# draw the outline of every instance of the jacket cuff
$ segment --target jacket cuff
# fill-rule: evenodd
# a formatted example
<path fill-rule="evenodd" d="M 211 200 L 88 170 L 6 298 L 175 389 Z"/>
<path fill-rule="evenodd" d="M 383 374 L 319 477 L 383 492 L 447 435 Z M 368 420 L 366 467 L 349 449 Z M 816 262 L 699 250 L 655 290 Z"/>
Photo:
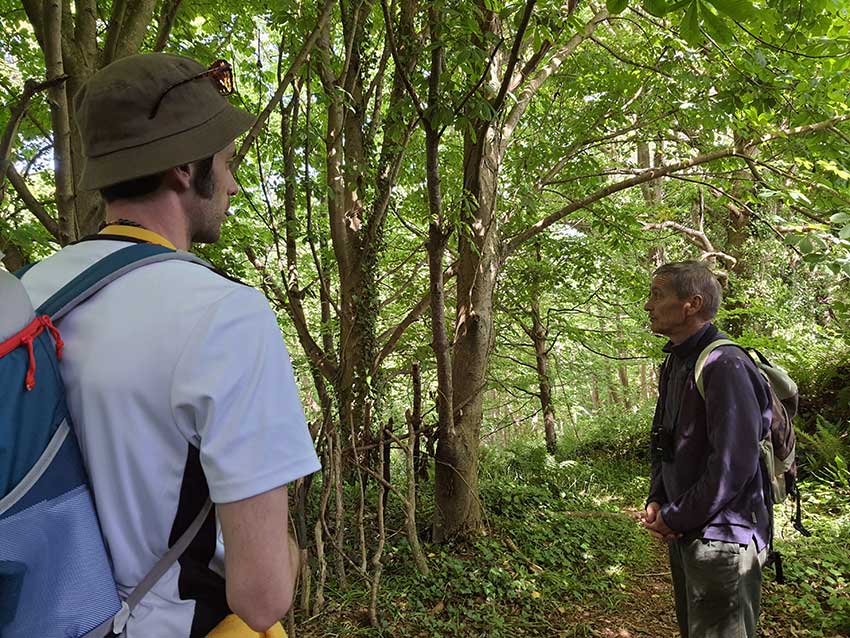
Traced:
<path fill-rule="evenodd" d="M 672 530 L 676 532 L 682 532 L 686 531 L 681 527 L 681 522 L 677 520 L 676 513 L 671 503 L 667 503 L 662 505 L 660 512 L 660 514 L 665 524 Z"/>

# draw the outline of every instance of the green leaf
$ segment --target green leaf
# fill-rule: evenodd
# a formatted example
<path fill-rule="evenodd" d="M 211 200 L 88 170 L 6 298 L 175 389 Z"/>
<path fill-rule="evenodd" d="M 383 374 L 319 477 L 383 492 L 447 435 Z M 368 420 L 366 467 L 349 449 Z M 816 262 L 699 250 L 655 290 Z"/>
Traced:
<path fill-rule="evenodd" d="M 815 249 L 815 247 L 810 237 L 806 236 L 800 241 L 797 246 L 800 251 L 805 255 L 811 254 Z"/>
<path fill-rule="evenodd" d="M 669 5 L 667 4 L 666 0 L 645 0 L 644 5 L 647 11 L 653 15 L 660 17 L 664 16 L 670 9 Z"/>
<path fill-rule="evenodd" d="M 688 44 L 695 47 L 699 45 L 703 38 L 700 30 L 699 9 L 699 0 L 694 0 L 686 12 L 680 24 L 680 35 Z"/>
<path fill-rule="evenodd" d="M 847 224 L 839 233 L 839 238 L 844 240 L 849 239 L 850 239 L 850 224 Z"/>
<path fill-rule="evenodd" d="M 793 189 L 788 192 L 789 197 L 796 203 L 802 203 L 807 205 L 811 205 L 811 200 L 804 194 L 797 190 Z"/>
<path fill-rule="evenodd" d="M 615 15 L 621 13 L 627 6 L 629 0 L 606 0 L 607 9 L 610 14 Z"/>
<path fill-rule="evenodd" d="M 715 13 L 706 7 L 702 12 L 702 17 L 704 18 L 706 30 L 712 38 L 720 44 L 727 44 L 731 43 L 733 36 L 732 32 L 723 19 L 714 14 Z"/>
<path fill-rule="evenodd" d="M 720 13 L 724 14 L 737 21 L 745 21 L 755 16 L 757 13 L 756 9 L 749 0 L 708 0 L 713 6 L 717 8 Z"/>
<path fill-rule="evenodd" d="M 843 213 L 839 213 L 833 214 L 830 218 L 830 222 L 835 223 L 843 223 L 850 222 L 850 214 L 841 212 Z"/>

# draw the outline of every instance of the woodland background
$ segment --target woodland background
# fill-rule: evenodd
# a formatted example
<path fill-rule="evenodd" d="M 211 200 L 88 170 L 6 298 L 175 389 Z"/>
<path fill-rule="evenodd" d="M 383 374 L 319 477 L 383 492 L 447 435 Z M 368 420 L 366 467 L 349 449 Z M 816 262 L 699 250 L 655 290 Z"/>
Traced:
<path fill-rule="evenodd" d="M 304 558 L 298 601 L 287 622 L 290 635 L 508 636 L 673 636 L 672 604 L 663 553 L 632 521 L 646 492 L 647 439 L 662 341 L 649 335 L 642 307 L 653 268 L 668 260 L 706 258 L 722 274 L 726 299 L 718 321 L 724 330 L 788 368 L 801 384 L 800 459 L 807 523 L 817 534 L 803 540 L 780 513 L 778 544 L 786 556 L 787 585 L 766 584 L 764 622 L 766 636 L 850 636 L 849 336 L 850 318 L 850 4 L 845 0 L 446 1 L 392 0 L 255 1 L 177 0 L 0 0 L 0 131 L 0 243 L 4 266 L 12 271 L 98 229 L 104 215 L 99 195 L 75 190 L 81 157 L 71 98 L 90 75 L 116 58 L 144 51 L 168 51 L 210 62 L 225 57 L 237 71 L 237 103 L 260 116 L 235 158 L 242 191 L 218 245 L 199 248 L 204 257 L 267 292 L 289 346 L 324 470 L 293 489 L 292 517 Z"/>

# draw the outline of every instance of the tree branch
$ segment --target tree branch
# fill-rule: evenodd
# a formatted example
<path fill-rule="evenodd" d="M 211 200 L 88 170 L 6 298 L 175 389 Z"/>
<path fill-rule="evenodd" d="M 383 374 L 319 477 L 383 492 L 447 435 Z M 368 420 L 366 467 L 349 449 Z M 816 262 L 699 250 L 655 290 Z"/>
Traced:
<path fill-rule="evenodd" d="M 91 70 L 97 67 L 96 55 L 97 51 L 97 13 L 96 0 L 77 0 L 75 3 L 76 7 L 75 26 L 75 40 L 78 50 L 82 54 L 84 65 Z"/>
<path fill-rule="evenodd" d="M 586 207 L 595 202 L 605 198 L 614 193 L 699 165 L 728 157 L 747 158 L 739 153 L 735 146 L 715 150 L 678 163 L 649 169 L 636 176 L 607 186 L 551 214 L 512 238 L 507 244 L 502 254 L 503 260 L 509 256 L 523 243 L 573 212 Z M 787 129 L 781 129 L 764 135 L 753 142 L 754 146 L 768 143 L 775 140 L 829 129 L 842 122 L 850 120 L 850 115 L 843 115 L 813 124 Z"/>
<path fill-rule="evenodd" d="M 5 176 L 10 162 L 11 152 L 14 144 L 20 122 L 26 114 L 29 103 L 36 94 L 46 89 L 52 89 L 55 85 L 65 82 L 67 75 L 63 75 L 43 82 L 37 82 L 31 79 L 27 80 L 24 85 L 24 91 L 20 98 L 10 109 L 10 116 L 0 140 L 0 176 Z M 5 180 L 0 185 L 0 204 L 3 200 L 5 195 Z"/>
<path fill-rule="evenodd" d="M 317 369 L 328 379 L 334 379 L 337 373 L 336 367 L 331 364 L 320 347 L 313 339 L 309 332 L 304 314 L 299 304 L 292 305 L 286 292 L 276 283 L 266 267 L 257 257 L 252 248 L 248 247 L 244 251 L 249 260 L 263 279 L 266 284 L 273 292 L 279 304 L 286 309 L 296 329 L 303 349 Z"/>
<path fill-rule="evenodd" d="M 597 12 L 585 26 L 584 30 L 571 38 L 564 46 L 557 50 L 549 61 L 526 85 L 520 93 L 514 106 L 508 115 L 502 129 L 502 139 L 504 144 L 508 140 L 531 101 L 545 82 L 582 43 L 593 34 L 600 23 L 608 19 L 608 10 L 603 8 Z"/>
<path fill-rule="evenodd" d="M 182 0 L 164 0 L 158 20 L 158 28 L 157 35 L 153 51 L 160 52 L 164 50 L 171 33 Z"/>
<path fill-rule="evenodd" d="M 578 150 L 585 146 L 614 139 L 627 133 L 635 131 L 677 113 L 679 109 L 675 108 L 647 120 L 646 121 L 638 120 L 633 124 L 616 130 L 597 137 L 580 140 L 570 145 L 563 154 L 562 158 L 537 181 L 538 189 L 545 185 L 563 182 L 555 182 L 551 181 L 553 176 L 557 173 L 561 171 Z M 588 130 L 593 130 L 604 119 L 606 114 L 604 112 L 594 123 Z"/>
<path fill-rule="evenodd" d="M 112 11 L 107 30 L 104 47 L 102 53 L 101 65 L 104 66 L 114 60 L 121 34 L 125 13 L 127 8 L 128 0 L 114 0 L 112 7 Z"/>
<path fill-rule="evenodd" d="M 499 92 L 492 105 L 494 113 L 498 113 L 504 104 L 505 99 L 512 82 L 514 73 L 519 57 L 524 37 L 537 0 L 526 0 L 524 11 L 516 34 L 506 67 Z"/>
<path fill-rule="evenodd" d="M 148 26 L 152 21 L 157 0 L 133 0 L 126 3 L 120 28 L 109 62 L 125 57 L 136 54 L 140 51 Z"/>
<path fill-rule="evenodd" d="M 324 0 L 316 25 L 306 40 L 281 81 L 276 92 L 268 104 L 260 114 L 249 132 L 243 141 L 237 153 L 233 156 L 232 167 L 236 170 L 253 142 L 258 136 L 261 129 L 280 101 L 286 89 L 307 58 L 310 52 L 317 41 L 329 18 L 332 9 L 336 0 Z"/>
<path fill-rule="evenodd" d="M 617 52 L 612 48 L 593 35 L 589 39 L 607 51 L 611 56 L 625 64 L 654 72 L 667 78 L 672 79 L 671 75 L 657 68 L 626 58 Z"/>
<path fill-rule="evenodd" d="M 388 43 L 395 66 L 397 72 L 400 76 L 420 119 L 425 117 L 424 109 L 414 86 L 413 86 L 405 67 L 400 58 L 395 41 L 394 29 L 392 23 L 392 17 L 390 14 L 385 0 L 381 0 L 381 5 L 384 16 Z"/>
<path fill-rule="evenodd" d="M 34 196 L 27 186 L 23 178 L 17 171 L 13 165 L 9 164 L 6 175 L 16 192 L 28 209 L 57 241 L 60 241 L 60 230 L 57 222 Z"/>
<path fill-rule="evenodd" d="M 392 331 L 388 331 L 380 336 L 379 340 L 386 340 L 383 347 L 376 357 L 373 366 L 373 372 L 377 370 L 383 361 L 394 349 L 398 342 L 406 331 L 424 312 L 430 305 L 431 295 L 429 290 L 419 301 L 416 305 Z M 455 266 L 451 265 L 445 272 L 443 277 L 445 281 L 454 277 L 455 273 Z"/>
<path fill-rule="evenodd" d="M 454 109 L 453 113 L 455 117 L 461 113 L 463 108 L 466 103 L 478 90 L 485 81 L 498 52 L 504 41 L 502 38 L 496 45 L 488 58 L 486 66 L 482 74 L 476 83 L 465 95 Z M 448 125 L 446 123 L 439 132 L 439 136 L 443 136 L 442 135 Z"/>
<path fill-rule="evenodd" d="M 623 361 L 628 360 L 644 360 L 652 358 L 648 356 L 618 356 L 610 355 L 594 349 L 582 341 L 577 339 L 571 339 L 578 343 L 583 347 L 593 353 L 604 358 L 611 360 Z"/>
<path fill-rule="evenodd" d="M 690 228 L 676 222 L 668 220 L 660 223 L 647 223 L 642 226 L 646 230 L 655 230 L 672 229 L 688 237 L 692 243 L 701 249 L 702 253 L 702 259 L 713 257 L 721 258 L 726 263 L 729 268 L 734 268 L 737 263 L 737 259 L 730 255 L 721 251 L 717 251 L 704 232 Z"/>
<path fill-rule="evenodd" d="M 33 28 L 35 35 L 40 47 L 44 50 L 44 8 L 43 3 L 39 0 L 21 0 L 22 5 Z"/>
<path fill-rule="evenodd" d="M 541 44 L 539 49 L 535 52 L 532 55 L 520 71 L 514 83 L 511 87 L 511 90 L 515 90 L 519 86 L 526 80 L 531 73 L 533 73 L 539 64 L 552 47 L 552 42 L 547 40 Z"/>

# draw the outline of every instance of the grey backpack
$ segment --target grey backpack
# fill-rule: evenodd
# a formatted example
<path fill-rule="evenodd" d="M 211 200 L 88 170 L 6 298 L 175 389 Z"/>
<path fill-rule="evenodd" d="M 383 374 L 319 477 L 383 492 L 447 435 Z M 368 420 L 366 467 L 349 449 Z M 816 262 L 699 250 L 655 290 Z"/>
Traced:
<path fill-rule="evenodd" d="M 770 489 L 764 488 L 770 514 L 770 541 L 768 564 L 775 565 L 777 582 L 784 583 L 781 554 L 773 549 L 774 526 L 772 505 L 784 502 L 790 496 L 795 497 L 797 505 L 793 527 L 804 536 L 812 536 L 802 523 L 800 492 L 797 485 L 796 440 L 792 418 L 798 413 L 799 395 L 797 385 L 784 369 L 769 362 L 767 358 L 756 349 L 749 350 L 729 339 L 719 339 L 706 346 L 697 358 L 694 370 L 695 382 L 701 397 L 705 400 L 704 383 L 702 373 L 709 355 L 718 347 L 730 345 L 744 350 L 768 383 L 772 404 L 772 415 L 769 433 L 760 443 L 760 459 L 764 473 L 770 484 Z"/>

